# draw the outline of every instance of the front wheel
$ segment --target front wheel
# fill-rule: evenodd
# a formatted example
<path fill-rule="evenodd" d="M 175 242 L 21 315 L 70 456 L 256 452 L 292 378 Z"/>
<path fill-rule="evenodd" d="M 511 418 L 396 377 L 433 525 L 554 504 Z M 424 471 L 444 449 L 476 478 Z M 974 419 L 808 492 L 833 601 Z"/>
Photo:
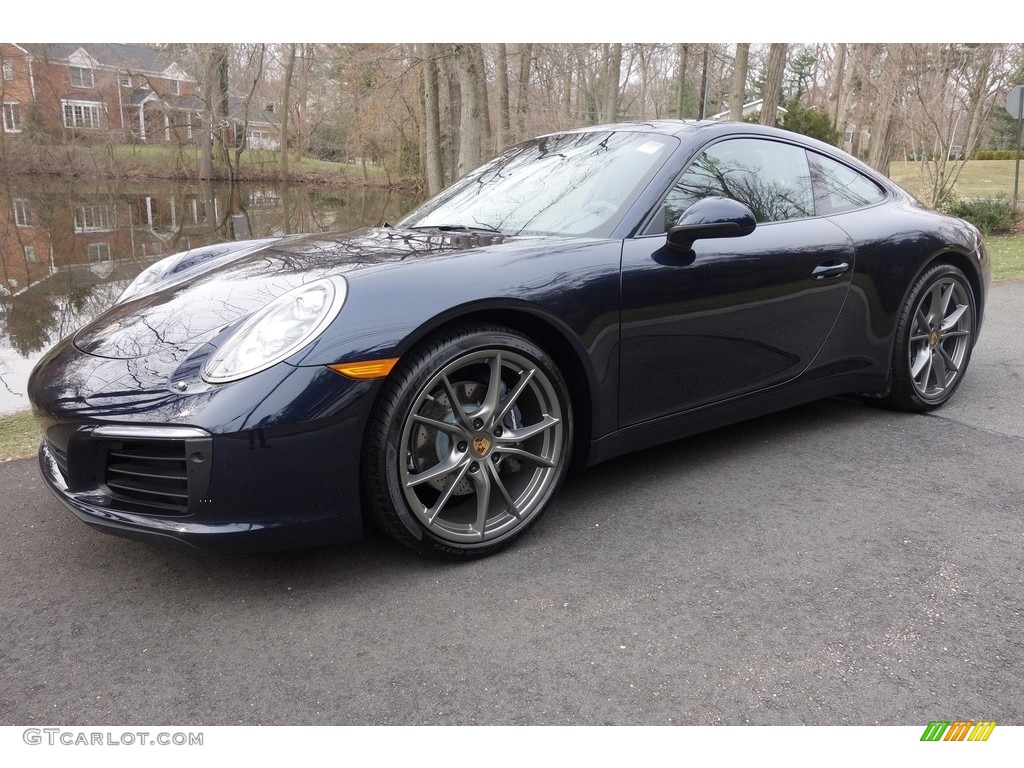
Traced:
<path fill-rule="evenodd" d="M 900 316 L 893 356 L 890 393 L 883 399 L 889 406 L 916 412 L 928 411 L 945 403 L 961 383 L 969 363 L 975 338 L 977 312 L 973 290 L 963 273 L 953 265 L 941 264 L 926 271 L 914 285 Z"/>
<path fill-rule="evenodd" d="M 568 465 L 572 430 L 572 413 L 567 388 L 553 360 L 531 340 L 505 328 L 470 327 L 437 336 L 407 354 L 386 383 L 370 425 L 364 453 L 364 483 L 373 520 L 396 539 L 420 552 L 461 559 L 488 555 L 512 543 L 536 520 L 562 481 Z"/>

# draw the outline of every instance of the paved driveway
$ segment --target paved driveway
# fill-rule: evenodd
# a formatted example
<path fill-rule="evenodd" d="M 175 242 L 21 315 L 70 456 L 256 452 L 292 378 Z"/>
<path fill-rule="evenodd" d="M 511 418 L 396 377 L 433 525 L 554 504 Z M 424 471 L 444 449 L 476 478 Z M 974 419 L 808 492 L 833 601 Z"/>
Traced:
<path fill-rule="evenodd" d="M 358 545 L 273 555 L 220 556 L 170 551 L 94 533 L 70 517 L 44 489 L 31 460 L 0 465 L 4 534 L 0 539 L 0 724 L 710 724 L 926 724 L 930 719 L 981 718 L 1024 724 L 1024 460 L 1024 282 L 997 287 L 970 373 L 954 402 L 932 417 L 894 414 L 840 399 L 823 402 L 610 462 L 572 477 L 545 519 L 513 550 L 481 562 L 455 566 L 423 560 L 376 536 Z"/>

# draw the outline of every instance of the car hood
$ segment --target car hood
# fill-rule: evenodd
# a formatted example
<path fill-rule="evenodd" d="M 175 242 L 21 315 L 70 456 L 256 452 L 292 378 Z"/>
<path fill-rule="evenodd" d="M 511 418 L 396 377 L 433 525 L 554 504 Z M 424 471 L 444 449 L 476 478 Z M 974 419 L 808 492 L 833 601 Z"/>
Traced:
<path fill-rule="evenodd" d="M 257 249 L 241 247 L 235 259 L 214 258 L 208 269 L 195 269 L 189 278 L 167 285 L 157 282 L 144 293 L 111 308 L 76 333 L 73 344 L 81 351 L 94 356 L 119 359 L 141 358 L 165 347 L 201 343 L 299 285 L 319 278 L 379 268 L 411 259 L 450 257 L 474 249 L 494 247 L 513 240 L 535 239 L 492 234 L 377 228 L 336 235 L 306 235 L 282 239 Z"/>

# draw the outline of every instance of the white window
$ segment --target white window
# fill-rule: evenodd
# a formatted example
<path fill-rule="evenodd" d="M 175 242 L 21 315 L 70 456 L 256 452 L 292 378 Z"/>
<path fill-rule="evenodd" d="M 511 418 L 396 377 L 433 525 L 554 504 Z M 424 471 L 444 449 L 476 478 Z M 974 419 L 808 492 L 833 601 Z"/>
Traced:
<path fill-rule="evenodd" d="M 128 88 L 132 87 L 132 80 L 130 76 L 122 74 L 120 77 L 120 82 L 121 86 Z"/>
<path fill-rule="evenodd" d="M 111 206 L 101 205 L 79 206 L 75 211 L 74 228 L 76 233 L 108 231 L 112 229 L 111 223 L 112 217 Z"/>
<path fill-rule="evenodd" d="M 14 75 L 13 68 L 12 64 L 8 62 L 4 62 L 2 66 L 3 80 L 8 81 L 13 80 Z"/>
<path fill-rule="evenodd" d="M 32 218 L 32 214 L 27 200 L 23 199 L 13 199 L 14 216 L 16 225 L 22 227 L 33 226 Z"/>
<path fill-rule="evenodd" d="M 92 243 L 87 246 L 88 259 L 92 263 L 96 263 L 100 262 L 111 261 L 111 251 L 109 243 Z"/>
<path fill-rule="evenodd" d="M 102 127 L 102 103 L 92 102 L 70 101 L 62 101 L 64 120 L 64 126 L 74 128 L 84 128 L 97 129 Z"/>
<path fill-rule="evenodd" d="M 174 79 L 169 81 L 169 90 L 170 94 L 175 95 L 180 95 L 180 84 L 178 80 Z"/>
<path fill-rule="evenodd" d="M 34 246 L 24 246 L 24 251 L 25 259 L 27 263 L 36 263 L 36 255 Z"/>
<path fill-rule="evenodd" d="M 5 132 L 16 133 L 22 131 L 22 125 L 20 109 L 20 104 L 14 103 L 3 103 L 3 127 Z"/>
<path fill-rule="evenodd" d="M 70 71 L 71 86 L 75 87 L 90 88 L 95 87 L 94 74 L 92 69 L 71 66 Z"/>
<path fill-rule="evenodd" d="M 844 132 L 843 137 L 843 144 L 852 144 L 853 138 L 853 131 L 849 130 Z"/>

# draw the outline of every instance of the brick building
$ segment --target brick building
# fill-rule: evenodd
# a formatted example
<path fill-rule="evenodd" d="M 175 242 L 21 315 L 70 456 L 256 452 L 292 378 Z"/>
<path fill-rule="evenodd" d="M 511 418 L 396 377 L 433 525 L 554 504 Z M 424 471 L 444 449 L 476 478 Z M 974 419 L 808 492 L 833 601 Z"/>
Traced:
<path fill-rule="evenodd" d="M 169 52 L 143 46 L 120 44 L 26 44 L 0 43 L 0 100 L 4 106 L 0 128 L 6 136 L 44 132 L 66 139 L 95 137 L 130 142 L 187 144 L 199 141 L 204 109 L 198 83 Z M 248 110 L 242 99 L 229 97 L 230 141 L 236 142 L 238 130 L 243 123 L 247 126 L 249 146 L 256 149 L 277 149 L 279 130 L 275 113 L 267 108 Z"/>
<path fill-rule="evenodd" d="M 10 135 L 33 128 L 69 137 L 112 134 L 126 141 L 171 142 L 185 143 L 191 139 L 193 128 L 202 109 L 196 81 L 169 53 L 141 46 L 118 44 L 24 44 L 0 43 L 0 60 L 3 68 L 2 93 L 4 108 L 3 130 Z"/>

